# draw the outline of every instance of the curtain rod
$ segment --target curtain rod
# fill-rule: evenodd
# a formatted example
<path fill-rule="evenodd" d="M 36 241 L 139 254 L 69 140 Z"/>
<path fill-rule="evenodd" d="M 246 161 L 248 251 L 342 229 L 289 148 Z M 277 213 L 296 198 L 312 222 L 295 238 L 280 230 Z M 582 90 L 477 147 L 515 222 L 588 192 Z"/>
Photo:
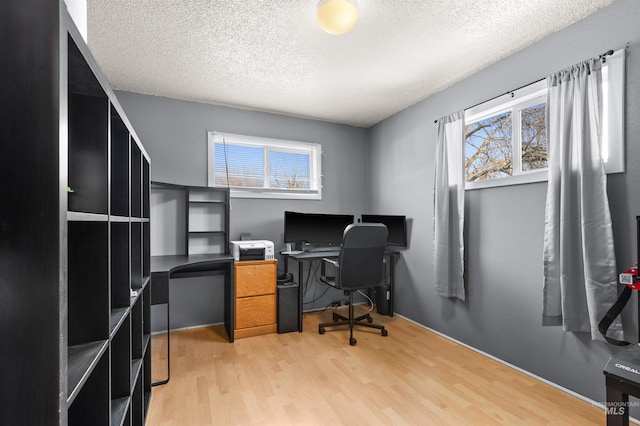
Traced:
<path fill-rule="evenodd" d="M 515 89 L 513 89 L 501 94 L 473 105 L 464 109 L 465 111 L 487 102 L 491 101 L 505 95 L 509 94 L 513 97 L 515 92 L 523 88 L 528 86 L 539 82 L 546 79 L 542 78 L 530 83 L 528 83 Z M 600 59 L 604 62 L 606 62 L 606 56 L 610 56 L 614 54 L 614 50 L 611 49 L 598 56 L 598 59 Z M 435 124 L 439 123 L 437 119 L 433 121 Z"/>

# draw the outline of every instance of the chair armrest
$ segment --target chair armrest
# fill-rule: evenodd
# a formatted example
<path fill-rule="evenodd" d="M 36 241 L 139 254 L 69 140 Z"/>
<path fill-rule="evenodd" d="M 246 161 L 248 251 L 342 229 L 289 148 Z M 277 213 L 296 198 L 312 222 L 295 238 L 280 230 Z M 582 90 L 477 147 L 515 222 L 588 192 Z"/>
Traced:
<path fill-rule="evenodd" d="M 328 264 L 332 265 L 335 269 L 339 268 L 339 263 L 337 260 L 328 258 L 322 258 L 321 268 L 321 272 L 320 281 L 332 287 L 337 287 L 335 275 L 333 276 L 328 276 L 326 273 L 326 265 Z"/>
<path fill-rule="evenodd" d="M 322 261 L 325 262 L 332 264 L 335 268 L 339 267 L 339 263 L 338 260 L 334 259 L 327 258 L 323 258 Z"/>

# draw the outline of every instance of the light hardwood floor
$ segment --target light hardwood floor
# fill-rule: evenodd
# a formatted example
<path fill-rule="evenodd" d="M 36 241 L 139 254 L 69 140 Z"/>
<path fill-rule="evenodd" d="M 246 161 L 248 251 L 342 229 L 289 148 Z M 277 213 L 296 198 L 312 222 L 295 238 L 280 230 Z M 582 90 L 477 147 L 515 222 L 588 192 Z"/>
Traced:
<path fill-rule="evenodd" d="M 328 329 L 325 335 L 318 335 L 317 323 L 331 320 L 331 311 L 305 315 L 303 333 L 272 334 L 236 340 L 233 344 L 228 343 L 223 325 L 175 332 L 171 334 L 171 381 L 166 385 L 154 387 L 147 425 L 484 425 L 605 425 L 604 411 L 396 316 L 392 318 L 374 315 L 375 320 L 386 325 L 390 335 L 383 337 L 376 331 L 356 330 L 357 346 L 349 346 L 347 329 Z M 154 378 L 164 377 L 166 370 L 166 342 L 161 335 L 152 337 Z"/>

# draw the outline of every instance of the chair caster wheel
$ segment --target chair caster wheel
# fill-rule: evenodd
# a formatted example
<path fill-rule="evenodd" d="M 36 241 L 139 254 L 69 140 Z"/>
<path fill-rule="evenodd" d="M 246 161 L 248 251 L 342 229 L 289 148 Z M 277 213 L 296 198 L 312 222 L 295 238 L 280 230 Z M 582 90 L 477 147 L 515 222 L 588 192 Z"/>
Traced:
<path fill-rule="evenodd" d="M 357 342 L 358 341 L 354 338 L 352 336 L 349 340 L 349 344 L 352 346 L 355 346 Z"/>
<path fill-rule="evenodd" d="M 387 330 L 386 329 L 382 329 L 381 331 L 381 335 L 383 336 L 387 336 L 388 334 Z"/>
<path fill-rule="evenodd" d="M 318 332 L 319 330 L 319 334 L 325 334 L 325 329 L 323 327 L 319 327 Z"/>
<path fill-rule="evenodd" d="M 367 316 L 367 321 L 368 323 L 372 323 L 373 322 L 373 318 L 369 316 L 368 318 Z"/>
<path fill-rule="evenodd" d="M 339 321 L 339 317 L 337 313 L 334 312 L 333 315 L 333 320 L 334 322 L 338 322 Z"/>

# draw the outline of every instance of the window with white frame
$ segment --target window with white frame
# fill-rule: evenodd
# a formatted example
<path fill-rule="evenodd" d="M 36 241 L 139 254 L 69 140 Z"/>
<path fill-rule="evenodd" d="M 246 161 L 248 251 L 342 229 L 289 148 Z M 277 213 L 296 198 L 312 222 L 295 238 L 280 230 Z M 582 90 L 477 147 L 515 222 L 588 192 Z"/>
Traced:
<path fill-rule="evenodd" d="M 529 87 L 527 91 L 522 91 L 505 102 L 501 99 L 497 99 L 492 107 L 486 103 L 467 111 L 465 119 L 465 164 L 466 182 L 470 182 L 516 176 L 547 169 L 547 145 L 545 127 L 546 93 L 546 82 L 542 81 Z"/>
<path fill-rule="evenodd" d="M 470 189 L 542 181 L 547 179 L 547 162 L 548 142 L 546 138 L 546 80 L 540 81 L 471 108 L 465 111 L 465 172 L 466 188 Z M 624 164 L 624 50 L 618 50 L 603 63 L 603 82 L 602 86 L 603 106 L 603 122 L 602 153 L 607 173 L 624 172 Z"/>
<path fill-rule="evenodd" d="M 288 198 L 321 199 L 321 148 L 319 144 L 248 136 L 216 132 L 208 132 L 208 186 L 231 188 L 231 196 L 249 198 Z"/>

